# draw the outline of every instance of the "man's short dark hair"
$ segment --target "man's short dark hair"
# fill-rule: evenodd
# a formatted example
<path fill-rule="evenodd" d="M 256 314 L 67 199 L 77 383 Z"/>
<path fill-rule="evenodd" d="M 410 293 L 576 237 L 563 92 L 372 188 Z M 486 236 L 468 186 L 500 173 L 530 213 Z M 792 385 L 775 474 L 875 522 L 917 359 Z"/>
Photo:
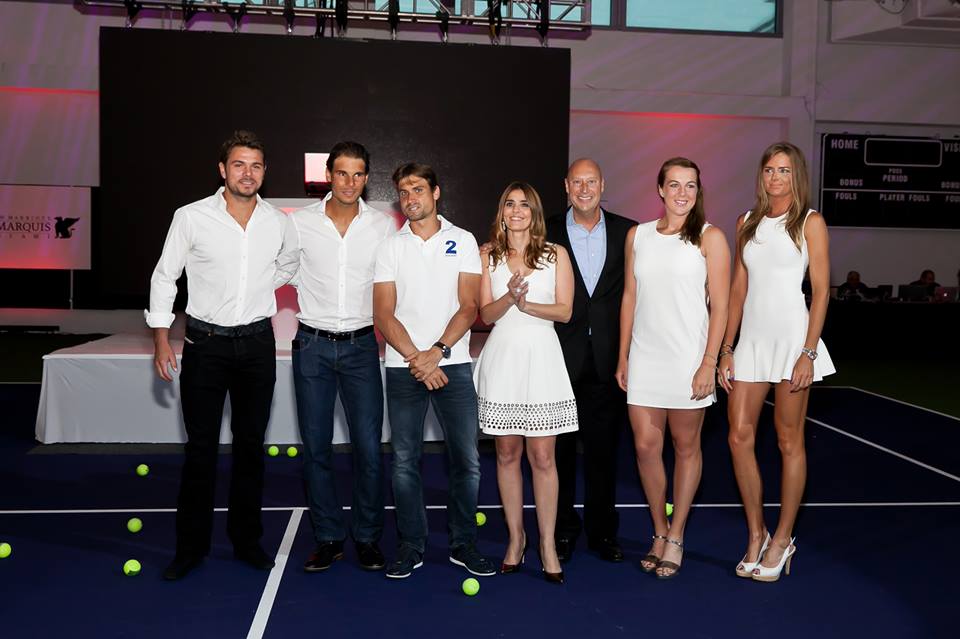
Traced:
<path fill-rule="evenodd" d="M 399 182 L 404 179 L 412 176 L 426 180 L 432 190 L 436 189 L 438 185 L 438 180 L 435 172 L 429 165 L 413 162 L 400 165 L 395 171 L 392 177 L 395 186 L 399 186 Z"/>
<path fill-rule="evenodd" d="M 351 141 L 342 141 L 334 145 L 329 154 L 326 164 L 326 169 L 332 173 L 335 160 L 339 157 L 343 156 L 362 160 L 364 163 L 364 173 L 369 175 L 370 169 L 370 157 L 369 153 L 364 146 L 359 143 Z"/>
<path fill-rule="evenodd" d="M 260 151 L 265 160 L 265 155 L 264 146 L 255 133 L 244 130 L 236 130 L 223 144 L 221 148 L 220 163 L 226 165 L 227 161 L 232 150 L 236 147 L 244 147 Z"/>

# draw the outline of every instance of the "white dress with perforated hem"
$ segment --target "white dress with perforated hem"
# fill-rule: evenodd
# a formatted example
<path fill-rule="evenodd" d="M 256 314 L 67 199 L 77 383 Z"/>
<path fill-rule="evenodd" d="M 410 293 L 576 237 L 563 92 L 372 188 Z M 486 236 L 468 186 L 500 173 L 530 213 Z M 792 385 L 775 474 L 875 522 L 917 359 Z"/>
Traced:
<path fill-rule="evenodd" d="M 777 383 L 791 378 L 795 364 L 802 353 L 807 332 L 809 315 L 801 287 L 809 262 L 807 243 L 804 236 L 799 250 L 785 229 L 786 214 L 775 218 L 764 217 L 757 228 L 756 236 L 744 245 L 742 258 L 748 274 L 748 288 L 744 304 L 740 335 L 734 355 L 734 376 L 736 381 Z M 837 371 L 823 342 L 819 340 L 816 348 L 817 358 L 814 362 L 814 382 Z"/>
<path fill-rule="evenodd" d="M 478 397 L 479 421 L 482 432 L 493 435 L 547 436 L 576 431 L 578 427 L 576 404 L 559 341 L 552 321 L 534 317 L 512 306 L 495 324 L 476 363 L 474 377 Z M 551 304 L 555 302 L 556 263 L 545 262 L 525 279 L 529 286 L 527 300 L 534 303 Z M 506 262 L 490 267 L 492 293 L 495 300 L 507 292 L 507 285 L 512 275 Z"/>

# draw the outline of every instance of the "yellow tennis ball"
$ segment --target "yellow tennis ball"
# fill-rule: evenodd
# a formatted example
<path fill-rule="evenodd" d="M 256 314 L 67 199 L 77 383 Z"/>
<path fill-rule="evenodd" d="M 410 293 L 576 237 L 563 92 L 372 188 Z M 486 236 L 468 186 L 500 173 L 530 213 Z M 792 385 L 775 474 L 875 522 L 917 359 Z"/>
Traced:
<path fill-rule="evenodd" d="M 295 446 L 291 446 L 287 448 L 286 452 L 288 456 L 292 458 L 297 456 L 298 454 L 298 450 Z"/>
<path fill-rule="evenodd" d="M 123 570 L 125 575 L 130 576 L 135 576 L 139 574 L 141 570 L 141 566 L 140 562 L 135 559 L 129 559 L 124 563 Z"/>
<path fill-rule="evenodd" d="M 481 512 L 477 512 L 476 515 L 476 522 L 478 526 L 482 526 L 486 523 L 487 519 L 485 513 Z"/>
<path fill-rule="evenodd" d="M 136 474 L 142 477 L 148 475 L 149 471 L 149 466 L 145 464 L 139 464 L 136 468 Z"/>
<path fill-rule="evenodd" d="M 269 456 L 274 457 L 278 455 L 279 454 L 279 450 L 278 446 L 274 445 L 272 445 L 268 448 L 267 452 Z"/>
<path fill-rule="evenodd" d="M 129 519 L 127 523 L 127 527 L 130 532 L 135 533 L 139 532 L 142 528 L 143 525 L 141 519 L 135 517 Z"/>
<path fill-rule="evenodd" d="M 9 543 L 5 542 L 0 543 L 0 559 L 4 559 L 10 556 L 12 552 L 12 548 Z"/>
<path fill-rule="evenodd" d="M 674 507 L 672 503 L 667 502 L 666 505 L 666 514 L 668 517 L 672 515 L 674 511 Z"/>
<path fill-rule="evenodd" d="M 464 593 L 469 596 L 475 596 L 479 591 L 480 585 L 477 579 L 471 577 L 466 579 L 462 583 L 462 589 Z"/>

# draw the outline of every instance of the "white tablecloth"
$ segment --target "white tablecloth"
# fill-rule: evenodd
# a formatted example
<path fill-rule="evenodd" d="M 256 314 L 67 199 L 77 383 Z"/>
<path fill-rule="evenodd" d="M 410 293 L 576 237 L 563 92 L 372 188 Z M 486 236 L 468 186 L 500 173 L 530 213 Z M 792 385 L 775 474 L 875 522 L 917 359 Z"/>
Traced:
<path fill-rule="evenodd" d="M 179 402 L 179 382 L 167 383 L 159 378 L 153 367 L 153 342 L 148 332 L 141 335 L 119 334 L 77 346 L 56 351 L 44 357 L 41 393 L 36 424 L 36 438 L 43 443 L 76 442 L 126 442 L 183 443 L 186 439 Z M 279 342 L 277 356 L 277 379 L 266 439 L 268 443 L 300 443 L 296 414 L 291 352 L 281 348 L 289 343 Z M 334 443 L 350 442 L 343 411 L 338 400 L 335 414 Z M 431 409 L 424 428 L 424 439 L 429 441 L 443 440 L 442 432 Z M 232 440 L 229 426 L 230 408 L 228 399 L 225 406 L 220 441 L 227 444 Z M 389 441 L 390 429 L 385 409 L 382 441 Z M 179 359 L 183 341 L 174 339 L 170 341 Z M 479 348 L 478 339 L 486 336 L 476 335 L 472 346 Z"/>

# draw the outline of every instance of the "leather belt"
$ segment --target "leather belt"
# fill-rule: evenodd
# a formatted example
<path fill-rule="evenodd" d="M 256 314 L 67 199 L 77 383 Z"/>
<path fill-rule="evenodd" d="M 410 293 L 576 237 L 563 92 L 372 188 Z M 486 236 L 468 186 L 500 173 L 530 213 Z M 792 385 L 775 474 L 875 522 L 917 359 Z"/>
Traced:
<path fill-rule="evenodd" d="M 302 322 L 298 322 L 298 330 L 332 341 L 343 341 L 352 340 L 356 338 L 364 336 L 373 332 L 374 327 L 371 325 L 353 331 L 345 332 L 331 332 L 309 326 Z"/>
<path fill-rule="evenodd" d="M 212 335 L 224 337 L 236 338 L 249 336 L 261 333 L 272 329 L 272 324 L 270 318 L 266 318 L 250 324 L 244 325 L 226 327 L 202 321 L 192 317 L 187 316 L 186 327 L 193 329 Z"/>

